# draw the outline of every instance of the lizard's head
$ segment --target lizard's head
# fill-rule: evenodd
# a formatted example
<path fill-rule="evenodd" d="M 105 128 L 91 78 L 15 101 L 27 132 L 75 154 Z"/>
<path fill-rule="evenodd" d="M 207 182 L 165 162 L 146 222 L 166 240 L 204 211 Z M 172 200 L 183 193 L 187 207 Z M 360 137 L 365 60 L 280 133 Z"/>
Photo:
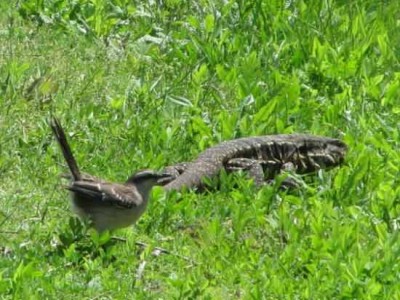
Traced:
<path fill-rule="evenodd" d="M 337 139 L 328 139 L 326 137 L 324 143 L 319 140 L 313 141 L 307 143 L 302 147 L 298 149 L 301 155 L 299 156 L 301 157 L 297 163 L 298 167 L 305 173 L 314 171 L 323 168 L 329 168 L 337 166 L 343 163 L 345 155 L 347 151 L 347 145 L 343 142 Z"/>
<path fill-rule="evenodd" d="M 327 168 L 336 166 L 341 164 L 344 160 L 345 155 L 347 151 L 347 146 L 343 141 L 336 139 L 329 139 L 324 143 L 322 148 L 316 149 L 314 153 L 311 153 L 310 158 L 317 164 L 322 167 L 326 167 Z"/>
<path fill-rule="evenodd" d="M 331 141 L 327 143 L 326 148 L 326 153 L 329 153 L 332 157 L 334 161 L 338 164 L 342 163 L 346 154 L 348 146 L 347 148 L 347 146 L 343 141 L 335 139 L 332 139 Z"/>

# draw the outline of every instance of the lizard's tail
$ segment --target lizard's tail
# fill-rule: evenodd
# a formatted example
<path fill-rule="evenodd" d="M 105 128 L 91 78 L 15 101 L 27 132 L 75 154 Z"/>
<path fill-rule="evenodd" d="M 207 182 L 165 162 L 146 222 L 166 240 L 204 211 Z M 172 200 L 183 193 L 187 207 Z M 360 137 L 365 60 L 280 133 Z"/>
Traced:
<path fill-rule="evenodd" d="M 78 167 L 75 159 L 73 155 L 70 147 L 67 140 L 66 136 L 62 127 L 58 120 L 54 117 L 53 117 L 50 122 L 50 126 L 53 132 L 56 139 L 59 144 L 72 175 L 75 182 L 76 181 L 81 180 L 81 174 Z"/>

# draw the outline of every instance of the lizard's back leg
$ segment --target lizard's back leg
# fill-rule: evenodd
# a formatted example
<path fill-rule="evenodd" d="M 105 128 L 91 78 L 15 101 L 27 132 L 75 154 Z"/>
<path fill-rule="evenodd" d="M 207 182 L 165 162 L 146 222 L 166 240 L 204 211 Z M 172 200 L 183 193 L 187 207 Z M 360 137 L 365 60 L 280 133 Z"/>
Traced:
<path fill-rule="evenodd" d="M 249 177 L 253 179 L 256 186 L 260 187 L 266 184 L 270 184 L 274 182 L 273 178 L 277 175 L 283 172 L 295 172 L 295 166 L 292 162 L 283 163 L 279 161 L 271 160 L 263 160 L 244 158 L 233 158 L 226 163 L 225 168 L 228 172 L 232 172 L 242 170 L 248 173 Z M 281 188 L 286 189 L 298 187 L 298 185 L 294 179 L 290 177 L 285 178 L 281 184 Z"/>

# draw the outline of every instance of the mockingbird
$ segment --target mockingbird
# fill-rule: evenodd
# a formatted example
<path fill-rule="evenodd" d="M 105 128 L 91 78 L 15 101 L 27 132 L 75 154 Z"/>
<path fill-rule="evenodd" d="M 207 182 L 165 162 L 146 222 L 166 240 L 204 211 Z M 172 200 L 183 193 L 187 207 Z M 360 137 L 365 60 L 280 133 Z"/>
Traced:
<path fill-rule="evenodd" d="M 151 170 L 146 170 L 140 171 L 131 176 L 124 184 L 112 183 L 87 174 L 83 174 L 80 172 L 62 127 L 56 118 L 52 118 L 50 125 L 53 132 L 60 146 L 71 173 L 71 184 L 65 188 L 70 190 L 72 196 L 73 210 L 82 218 L 90 220 L 93 227 L 98 231 L 110 230 L 119 228 L 126 227 L 136 222 L 145 210 L 147 205 L 150 191 L 154 185 L 160 185 L 163 179 L 171 176 L 170 174 L 162 173 L 157 173 Z"/>

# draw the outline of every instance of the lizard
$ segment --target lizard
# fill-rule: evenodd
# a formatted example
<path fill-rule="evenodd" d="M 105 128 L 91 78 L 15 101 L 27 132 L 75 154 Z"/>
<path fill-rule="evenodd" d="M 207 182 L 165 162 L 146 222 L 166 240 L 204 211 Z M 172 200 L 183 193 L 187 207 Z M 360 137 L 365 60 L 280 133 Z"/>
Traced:
<path fill-rule="evenodd" d="M 237 170 L 247 170 L 258 186 L 262 185 L 266 179 L 270 179 L 283 170 L 291 169 L 300 174 L 310 173 L 322 169 L 335 167 L 342 163 L 347 150 L 346 144 L 340 140 L 328 137 L 303 134 L 280 134 L 274 135 L 247 137 L 225 141 L 205 150 L 192 162 L 179 164 L 165 168 L 163 171 L 172 175 L 163 182 L 165 191 L 198 188 L 204 187 L 204 178 L 213 178 L 223 169 L 229 172 Z"/>

